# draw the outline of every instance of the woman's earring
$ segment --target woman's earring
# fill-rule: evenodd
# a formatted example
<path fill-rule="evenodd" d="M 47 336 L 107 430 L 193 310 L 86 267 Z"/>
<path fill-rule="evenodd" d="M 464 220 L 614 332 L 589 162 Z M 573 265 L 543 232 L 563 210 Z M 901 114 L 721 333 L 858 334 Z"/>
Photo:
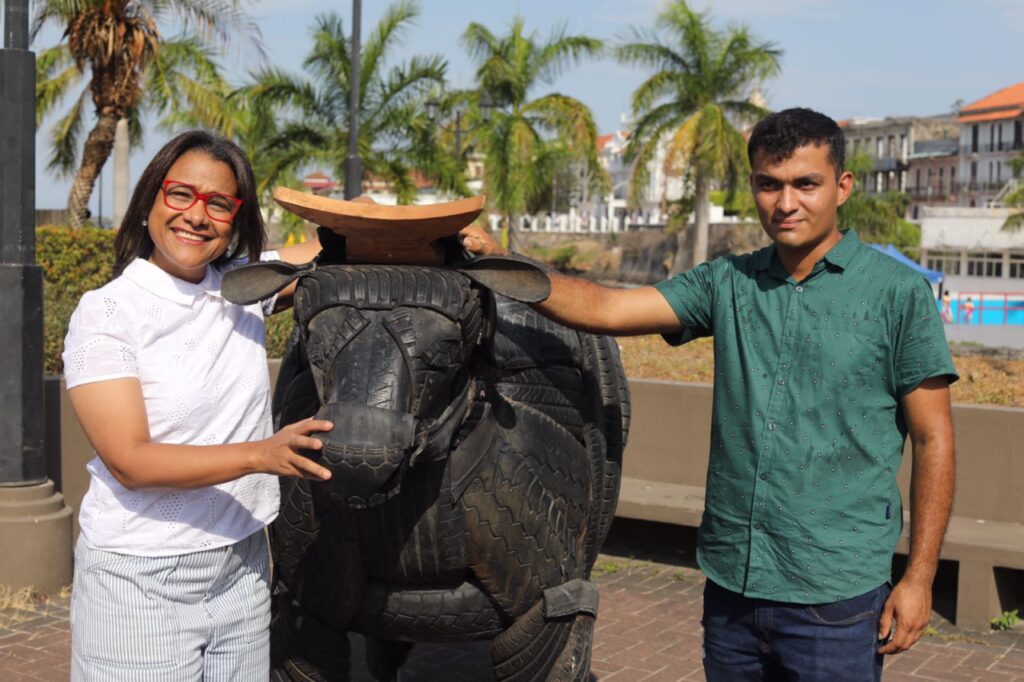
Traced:
<path fill-rule="evenodd" d="M 144 219 L 142 222 L 142 226 L 144 227 L 148 227 L 148 220 Z"/>

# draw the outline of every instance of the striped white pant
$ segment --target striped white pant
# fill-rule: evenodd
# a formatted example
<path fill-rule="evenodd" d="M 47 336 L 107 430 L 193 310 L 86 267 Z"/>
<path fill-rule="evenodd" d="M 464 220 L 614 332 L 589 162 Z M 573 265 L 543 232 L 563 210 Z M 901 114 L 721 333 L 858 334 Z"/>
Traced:
<path fill-rule="evenodd" d="M 80 538 L 77 547 L 71 610 L 73 682 L 127 681 L 135 682 L 234 681 L 266 681 L 269 677 L 270 566 L 266 534 L 260 531 L 231 546 L 170 557 L 136 557 L 89 548 Z"/>

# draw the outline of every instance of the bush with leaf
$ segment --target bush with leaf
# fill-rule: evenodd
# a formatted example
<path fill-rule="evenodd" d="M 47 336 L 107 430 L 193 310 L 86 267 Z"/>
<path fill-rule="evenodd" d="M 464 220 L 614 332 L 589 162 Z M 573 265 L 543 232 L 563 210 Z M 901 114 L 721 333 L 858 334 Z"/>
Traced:
<path fill-rule="evenodd" d="M 44 370 L 46 374 L 60 374 L 63 370 L 61 355 L 70 316 L 84 293 L 102 286 L 110 280 L 114 261 L 114 231 L 88 227 L 72 230 L 65 227 L 47 226 L 36 230 L 36 263 L 43 268 L 44 284 Z"/>

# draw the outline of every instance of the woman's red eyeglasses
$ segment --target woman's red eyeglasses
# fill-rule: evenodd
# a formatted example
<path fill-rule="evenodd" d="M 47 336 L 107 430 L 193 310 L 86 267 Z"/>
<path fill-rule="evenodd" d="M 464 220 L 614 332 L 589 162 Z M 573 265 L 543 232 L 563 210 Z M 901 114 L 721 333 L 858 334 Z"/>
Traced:
<path fill-rule="evenodd" d="M 181 211 L 188 210 L 199 200 L 203 201 L 206 214 L 213 220 L 220 222 L 231 222 L 242 204 L 242 200 L 226 194 L 216 193 L 205 194 L 199 191 L 192 185 L 167 179 L 163 181 L 162 189 L 165 205 L 173 210 Z"/>

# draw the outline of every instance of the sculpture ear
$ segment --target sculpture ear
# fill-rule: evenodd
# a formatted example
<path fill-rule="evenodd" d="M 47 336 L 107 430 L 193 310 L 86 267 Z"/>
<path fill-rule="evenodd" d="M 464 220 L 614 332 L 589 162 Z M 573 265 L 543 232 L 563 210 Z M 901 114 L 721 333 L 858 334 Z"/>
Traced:
<path fill-rule="evenodd" d="M 513 254 L 501 256 L 480 256 L 468 261 L 457 263 L 452 266 L 476 282 L 506 297 L 525 303 L 541 302 L 549 296 L 551 291 L 551 283 L 544 269 L 532 260 Z"/>
<path fill-rule="evenodd" d="M 247 305 L 266 299 L 278 292 L 301 276 L 313 272 L 316 268 L 316 260 L 303 264 L 297 265 L 279 261 L 263 261 L 242 266 L 229 271 L 222 277 L 221 292 L 224 298 L 233 303 Z"/>

